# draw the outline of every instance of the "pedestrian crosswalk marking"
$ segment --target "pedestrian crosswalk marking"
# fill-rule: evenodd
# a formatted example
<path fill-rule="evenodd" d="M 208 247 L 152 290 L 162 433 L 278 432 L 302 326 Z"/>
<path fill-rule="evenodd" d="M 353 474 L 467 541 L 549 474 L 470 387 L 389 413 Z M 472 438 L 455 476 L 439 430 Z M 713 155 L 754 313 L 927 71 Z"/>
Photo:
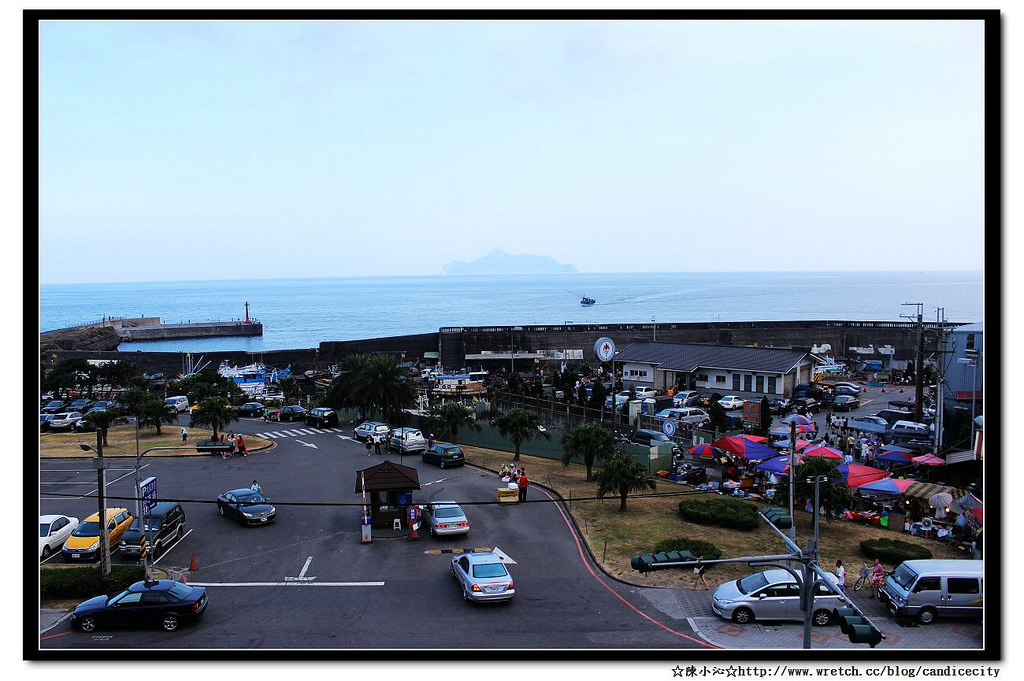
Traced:
<path fill-rule="evenodd" d="M 256 433 L 255 436 L 264 438 L 273 439 L 292 437 L 303 435 L 338 433 L 344 432 L 339 428 L 320 429 L 314 428 L 302 429 L 279 431 L 271 431 Z"/>

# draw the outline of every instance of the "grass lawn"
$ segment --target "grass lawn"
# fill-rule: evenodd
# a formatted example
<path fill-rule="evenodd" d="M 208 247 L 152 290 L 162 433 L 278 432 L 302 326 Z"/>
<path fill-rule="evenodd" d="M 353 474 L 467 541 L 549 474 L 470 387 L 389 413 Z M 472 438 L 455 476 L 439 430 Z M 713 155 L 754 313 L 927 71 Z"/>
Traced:
<path fill-rule="evenodd" d="M 691 487 L 658 480 L 655 496 L 627 500 L 627 510 L 620 513 L 618 497 L 601 500 L 575 501 L 596 496 L 597 483 L 586 483 L 584 465 L 574 463 L 564 468 L 560 462 L 523 454 L 520 462 L 531 480 L 559 492 L 570 504 L 570 510 L 593 553 L 609 574 L 637 585 L 673 588 L 690 587 L 693 573 L 682 569 L 661 570 L 643 575 L 631 569 L 630 559 L 635 555 L 653 552 L 655 545 L 663 539 L 684 537 L 709 541 L 721 549 L 723 558 L 786 553 L 785 544 L 772 530 L 763 525 L 749 532 L 699 525 L 684 521 L 678 513 L 678 504 L 681 500 L 719 496 L 697 491 Z M 859 543 L 865 539 L 880 538 L 897 539 L 927 547 L 936 558 L 963 558 L 956 550 L 936 541 L 912 536 L 907 533 L 841 520 L 826 521 L 823 517 L 820 522 L 820 564 L 832 570 L 836 559 L 842 559 L 847 569 L 847 579 L 852 584 L 860 568 L 867 560 L 860 552 Z M 514 454 L 463 446 L 467 462 L 493 470 L 512 460 Z M 712 589 L 719 584 L 749 574 L 750 569 L 746 563 L 710 565 L 705 575 Z M 813 517 L 799 509 L 796 513 L 797 544 L 802 547 L 813 535 Z M 542 498 L 536 491 L 530 495 L 530 502 Z M 495 477 L 495 490 L 501 485 Z"/>
<path fill-rule="evenodd" d="M 90 458 L 96 455 L 91 451 L 83 451 L 79 445 L 81 443 L 96 447 L 96 432 L 65 433 L 43 433 L 40 439 L 40 458 Z M 136 457 L 136 432 L 133 425 L 120 425 L 108 429 L 107 442 L 103 447 L 104 457 Z M 138 449 L 139 453 L 151 447 L 182 447 L 180 426 L 165 423 L 158 436 L 154 427 L 143 428 L 139 432 Z M 188 440 L 184 445 L 193 447 L 199 442 L 208 441 L 212 435 L 212 430 L 189 427 L 188 432 Z M 182 450 L 178 451 L 152 451 L 146 457 L 171 456 L 210 456 L 210 454 L 201 454 L 193 450 Z M 270 444 L 269 440 L 252 436 L 246 436 L 246 445 L 250 451 Z"/>

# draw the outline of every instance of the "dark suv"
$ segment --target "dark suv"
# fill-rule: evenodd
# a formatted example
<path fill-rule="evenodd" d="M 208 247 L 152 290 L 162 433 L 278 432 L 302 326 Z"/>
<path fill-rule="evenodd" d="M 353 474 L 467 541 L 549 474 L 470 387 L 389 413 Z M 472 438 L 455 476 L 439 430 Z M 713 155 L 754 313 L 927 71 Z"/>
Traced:
<path fill-rule="evenodd" d="M 283 422 L 286 421 L 304 421 L 306 414 L 306 409 L 299 405 L 288 405 L 280 408 L 279 415 L 279 420 Z"/>
<path fill-rule="evenodd" d="M 633 434 L 630 439 L 632 443 L 650 447 L 651 446 L 659 445 L 671 442 L 670 438 L 663 433 L 655 430 L 641 429 L 637 429 Z"/>
<path fill-rule="evenodd" d="M 184 535 L 185 518 L 184 511 L 177 502 L 160 502 L 149 512 L 145 514 L 145 533 L 140 531 L 140 519 L 134 519 L 130 527 L 122 536 L 119 546 L 120 553 L 127 557 L 144 557 L 151 548 L 155 557 L 175 540 Z"/>
<path fill-rule="evenodd" d="M 319 407 L 313 409 L 306 413 L 305 418 L 305 424 L 318 427 L 338 426 L 339 421 L 337 412 L 329 408 Z"/>
<path fill-rule="evenodd" d="M 798 413 L 803 414 L 809 414 L 818 412 L 820 408 L 819 402 L 815 399 L 811 397 L 801 397 L 793 400 L 792 404 Z"/>

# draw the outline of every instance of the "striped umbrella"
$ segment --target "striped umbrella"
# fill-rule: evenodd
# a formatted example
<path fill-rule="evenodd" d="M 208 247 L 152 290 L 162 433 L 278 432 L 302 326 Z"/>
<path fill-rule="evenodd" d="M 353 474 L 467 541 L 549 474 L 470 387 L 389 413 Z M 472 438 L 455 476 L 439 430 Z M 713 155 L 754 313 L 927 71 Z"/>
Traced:
<path fill-rule="evenodd" d="M 713 442 L 712 445 L 728 452 L 735 456 L 743 458 L 749 461 L 758 461 L 778 454 L 772 448 L 751 439 L 756 436 L 727 436 Z"/>
<path fill-rule="evenodd" d="M 788 473 L 790 461 L 790 457 L 787 455 L 767 459 L 755 465 L 755 469 L 778 475 L 784 475 Z M 797 457 L 797 464 L 801 462 L 800 457 Z"/>
<path fill-rule="evenodd" d="M 889 472 L 878 469 L 868 466 L 857 464 L 844 464 L 839 465 L 836 469 L 847 482 L 847 487 L 856 487 L 890 476 Z"/>
<path fill-rule="evenodd" d="M 814 444 L 814 442 L 798 438 L 796 441 L 796 448 L 798 452 Z M 772 446 L 777 448 L 788 449 L 792 443 L 789 439 L 775 441 Z"/>
<path fill-rule="evenodd" d="M 843 453 L 836 449 L 822 445 L 821 445 L 805 449 L 802 453 L 805 456 L 821 456 L 825 458 L 842 460 L 844 457 Z"/>
<path fill-rule="evenodd" d="M 789 426 L 779 426 L 769 431 L 770 435 L 777 438 L 783 438 L 791 436 L 791 430 Z M 797 434 L 809 434 L 814 435 L 817 431 L 813 427 L 804 425 L 797 425 L 794 429 Z"/>
<path fill-rule="evenodd" d="M 883 451 L 896 451 L 901 453 L 905 453 L 910 454 L 915 450 L 891 444 L 883 446 Z"/>
<path fill-rule="evenodd" d="M 786 424 L 795 423 L 799 425 L 815 425 L 813 420 L 807 416 L 794 413 L 780 420 Z"/>
<path fill-rule="evenodd" d="M 904 479 L 888 477 L 890 478 L 884 478 L 857 486 L 861 490 L 872 492 L 894 494 L 903 494 L 916 481 Z"/>
<path fill-rule="evenodd" d="M 742 434 L 738 437 L 750 442 L 762 444 L 767 442 L 768 438 L 767 437 L 747 434 Z"/>
<path fill-rule="evenodd" d="M 958 491 L 953 487 L 922 481 L 915 481 L 912 485 L 907 488 L 904 493 L 907 496 L 924 499 L 928 499 L 938 493 L 944 492 L 951 494 L 954 498 L 959 496 Z"/>
<path fill-rule="evenodd" d="M 902 464 L 910 463 L 911 459 L 910 453 L 901 451 L 894 449 L 887 448 L 875 457 L 876 461 L 884 461 Z"/>
<path fill-rule="evenodd" d="M 713 446 L 706 443 L 702 443 L 692 447 L 688 450 L 691 455 L 702 458 L 713 459 L 718 458 L 726 452 L 719 448 Z"/>

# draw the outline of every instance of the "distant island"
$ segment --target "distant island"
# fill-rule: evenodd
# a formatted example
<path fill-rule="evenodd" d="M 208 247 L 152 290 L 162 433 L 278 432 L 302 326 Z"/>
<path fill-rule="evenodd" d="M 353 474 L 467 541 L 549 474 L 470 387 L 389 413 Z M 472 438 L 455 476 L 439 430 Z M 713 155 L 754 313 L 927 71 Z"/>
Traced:
<path fill-rule="evenodd" d="M 531 255 L 527 254 L 511 255 L 500 249 L 496 249 L 488 254 L 472 262 L 454 261 L 448 263 L 443 266 L 443 272 L 447 275 L 492 275 L 577 273 L 576 268 L 570 264 L 560 264 L 549 256 Z"/>

